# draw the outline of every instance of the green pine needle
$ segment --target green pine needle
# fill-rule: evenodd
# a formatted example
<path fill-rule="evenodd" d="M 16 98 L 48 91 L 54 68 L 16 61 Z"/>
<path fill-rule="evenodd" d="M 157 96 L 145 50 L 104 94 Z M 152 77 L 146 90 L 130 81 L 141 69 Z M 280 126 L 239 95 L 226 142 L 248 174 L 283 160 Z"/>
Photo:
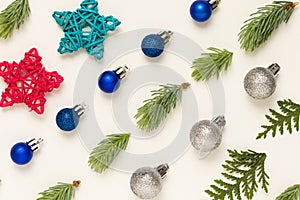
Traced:
<path fill-rule="evenodd" d="M 126 150 L 130 136 L 129 132 L 128 134 L 112 134 L 107 136 L 104 140 L 100 141 L 98 145 L 93 149 L 90 155 L 88 163 L 89 163 L 90 168 L 96 172 L 101 173 L 105 171 L 122 150 Z"/>
<path fill-rule="evenodd" d="M 260 8 L 254 13 L 250 15 L 251 18 L 245 21 L 243 25 L 239 34 L 239 41 L 242 49 L 249 51 L 253 51 L 259 47 L 262 44 L 271 36 L 272 32 L 278 28 L 281 23 L 287 23 L 293 12 L 296 5 L 298 5 L 298 2 L 280 1 L 274 1 L 273 3 Z"/>
<path fill-rule="evenodd" d="M 195 70 L 192 73 L 192 77 L 197 81 L 203 81 L 207 80 L 215 75 L 218 79 L 222 71 L 226 71 L 230 65 L 232 61 L 233 53 L 225 49 L 221 50 L 217 48 L 211 47 L 207 49 L 213 52 L 207 53 L 201 53 L 202 57 L 199 58 L 194 60 L 193 65 L 191 68 Z"/>
<path fill-rule="evenodd" d="M 173 109 L 176 107 L 177 102 L 180 102 L 182 97 L 182 90 L 188 88 L 190 84 L 188 83 L 184 83 L 180 85 L 169 84 L 165 85 L 160 85 L 160 89 L 151 91 L 153 97 L 144 101 L 145 104 L 142 107 L 138 108 L 137 113 L 133 118 L 138 119 L 137 124 L 140 129 L 150 132 L 158 128 L 159 126 L 171 111 Z"/>
<path fill-rule="evenodd" d="M 20 27 L 30 15 L 30 9 L 28 0 L 16 0 L 12 3 L 0 13 L 0 37 L 5 39 L 11 37 L 12 34 L 14 29 L 19 29 Z"/>
<path fill-rule="evenodd" d="M 222 179 L 215 180 L 215 185 L 211 185 L 211 190 L 204 191 L 214 200 L 223 200 L 227 197 L 228 199 L 233 200 L 235 196 L 237 200 L 242 200 L 242 194 L 249 200 L 253 198 L 255 192 L 257 192 L 258 187 L 258 183 L 261 183 L 261 188 L 266 192 L 268 192 L 268 181 L 269 177 L 265 171 L 265 161 L 266 157 L 267 157 L 265 153 L 258 153 L 251 150 L 238 152 L 235 150 L 228 150 L 230 156 L 233 160 L 225 160 L 226 164 L 223 165 L 223 168 L 227 171 L 222 173 L 222 174 L 227 181 L 223 181 Z"/>
<path fill-rule="evenodd" d="M 270 123 L 270 125 L 262 125 L 261 127 L 266 130 L 262 131 L 264 132 L 259 133 L 256 139 L 266 138 L 269 132 L 271 132 L 273 137 L 275 137 L 277 132 L 279 132 L 282 136 L 284 132 L 285 127 L 290 134 L 291 134 L 293 130 L 293 126 L 298 132 L 299 130 L 299 123 L 300 109 L 300 105 L 295 103 L 289 99 L 288 100 L 278 101 L 277 103 L 280 109 L 281 113 L 278 112 L 272 109 L 268 109 L 271 113 L 271 115 L 266 115 L 266 117 Z"/>
<path fill-rule="evenodd" d="M 294 185 L 288 188 L 282 193 L 277 197 L 276 196 L 276 200 L 300 200 L 300 186 L 299 184 L 295 184 L 297 185 Z"/>
<path fill-rule="evenodd" d="M 53 186 L 48 189 L 44 191 L 39 193 L 39 195 L 42 195 L 42 197 L 40 197 L 36 200 L 71 200 L 75 195 L 75 188 L 79 187 L 80 181 L 73 181 L 73 183 L 72 184 L 64 183 L 59 182 L 57 185 Z"/>

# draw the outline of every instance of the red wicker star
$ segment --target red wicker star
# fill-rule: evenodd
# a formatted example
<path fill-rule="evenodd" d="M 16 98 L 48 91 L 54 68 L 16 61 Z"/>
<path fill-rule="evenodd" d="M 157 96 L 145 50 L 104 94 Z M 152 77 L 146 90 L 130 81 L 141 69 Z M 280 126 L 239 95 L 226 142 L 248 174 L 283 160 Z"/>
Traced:
<path fill-rule="evenodd" d="M 44 114 L 44 104 L 46 103 L 45 92 L 52 92 L 54 88 L 58 88 L 63 81 L 63 77 L 59 75 L 56 71 L 52 72 L 47 72 L 43 66 L 41 62 L 42 59 L 39 55 L 37 49 L 33 48 L 26 53 L 25 52 L 25 57 L 18 63 L 14 62 L 10 63 L 6 61 L 0 63 L 0 75 L 8 85 L 6 89 L 2 93 L 0 103 L 0 107 L 6 107 L 11 106 L 16 103 L 25 103 L 30 109 L 38 114 Z"/>

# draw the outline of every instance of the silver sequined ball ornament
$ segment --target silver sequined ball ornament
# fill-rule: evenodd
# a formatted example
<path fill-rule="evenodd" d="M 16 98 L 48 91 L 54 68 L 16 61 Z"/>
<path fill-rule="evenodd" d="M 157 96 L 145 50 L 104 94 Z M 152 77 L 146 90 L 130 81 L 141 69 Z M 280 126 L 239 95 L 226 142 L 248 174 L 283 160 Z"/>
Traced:
<path fill-rule="evenodd" d="M 219 116 L 211 120 L 202 120 L 193 125 L 193 126 L 190 132 L 190 141 L 193 147 L 197 150 L 198 150 L 200 158 L 201 159 L 205 158 L 208 154 L 219 146 L 221 142 L 222 138 L 222 134 L 221 132 L 226 123 L 225 118 L 224 116 Z"/>
<path fill-rule="evenodd" d="M 252 97 L 256 99 L 263 99 L 267 98 L 272 95 L 275 91 L 276 87 L 276 82 L 275 78 L 278 74 L 280 70 L 280 66 L 279 65 L 275 63 L 276 64 L 272 64 L 269 68 L 257 67 L 249 71 L 246 75 L 244 79 L 244 87 L 247 93 Z"/>
<path fill-rule="evenodd" d="M 161 192 L 162 188 L 162 180 L 166 175 L 169 168 L 170 167 L 166 164 L 162 164 L 164 165 L 161 165 L 156 168 L 147 167 L 143 167 L 138 169 L 133 173 L 131 177 L 130 184 L 131 189 L 135 195 L 142 199 L 151 199 L 155 197 Z"/>

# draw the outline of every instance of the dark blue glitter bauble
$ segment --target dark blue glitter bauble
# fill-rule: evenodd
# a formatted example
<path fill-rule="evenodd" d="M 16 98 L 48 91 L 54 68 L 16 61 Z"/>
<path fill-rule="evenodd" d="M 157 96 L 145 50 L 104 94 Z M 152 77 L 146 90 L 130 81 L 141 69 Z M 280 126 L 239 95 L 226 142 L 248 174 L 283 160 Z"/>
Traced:
<path fill-rule="evenodd" d="M 193 19 L 198 22 L 203 22 L 207 20 L 211 17 L 212 13 L 212 7 L 209 3 L 208 1 L 202 0 L 198 0 L 194 2 L 193 2 L 190 8 L 190 14 Z"/>
<path fill-rule="evenodd" d="M 120 85 L 120 77 L 115 73 L 117 72 L 111 71 L 106 71 L 100 75 L 98 81 L 98 85 L 100 89 L 104 92 L 108 93 L 112 93 L 118 89 Z"/>
<path fill-rule="evenodd" d="M 164 50 L 164 39 L 160 36 L 157 34 L 150 34 L 145 37 L 142 42 L 141 47 L 144 54 L 149 57 L 158 57 Z"/>
<path fill-rule="evenodd" d="M 74 130 L 77 126 L 79 122 L 79 118 L 78 114 L 73 110 L 75 109 L 69 108 L 64 108 L 57 113 L 56 118 L 56 123 L 61 130 L 66 131 L 70 131 Z"/>
<path fill-rule="evenodd" d="M 10 154 L 11 158 L 16 164 L 21 165 L 27 164 L 31 160 L 33 156 L 33 152 L 31 148 L 27 143 L 21 142 L 20 143 L 16 143 L 12 148 Z"/>

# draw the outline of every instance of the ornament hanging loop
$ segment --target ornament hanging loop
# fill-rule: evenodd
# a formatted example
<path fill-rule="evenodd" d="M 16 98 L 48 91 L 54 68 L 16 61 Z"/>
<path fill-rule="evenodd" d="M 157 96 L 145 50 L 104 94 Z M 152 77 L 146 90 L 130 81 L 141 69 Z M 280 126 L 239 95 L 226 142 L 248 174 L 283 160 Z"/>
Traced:
<path fill-rule="evenodd" d="M 220 0 L 208 0 L 208 1 L 211 6 L 213 10 L 218 7 L 218 6 L 220 2 Z"/>
<path fill-rule="evenodd" d="M 124 66 L 120 66 L 113 71 L 121 78 L 119 79 L 123 79 L 126 75 L 129 70 L 129 69 L 125 64 Z"/>
<path fill-rule="evenodd" d="M 167 164 L 161 164 L 163 165 L 159 165 L 156 169 L 161 176 L 163 180 L 165 178 L 169 169 L 169 165 Z"/>
<path fill-rule="evenodd" d="M 39 146 L 40 143 L 43 142 L 43 139 L 39 138 L 37 141 L 35 138 L 31 139 L 30 141 L 26 142 L 30 147 L 33 152 L 37 150 L 38 150 Z"/>
<path fill-rule="evenodd" d="M 212 119 L 212 121 L 216 124 L 217 124 L 221 131 L 223 129 L 226 124 L 225 116 L 223 115 L 219 115 L 221 116 L 218 116 Z"/>
<path fill-rule="evenodd" d="M 157 34 L 164 40 L 164 44 L 166 44 L 170 41 L 171 37 L 173 34 L 173 32 L 169 30 L 167 31 L 162 31 Z"/>
<path fill-rule="evenodd" d="M 273 64 L 267 68 L 273 73 L 273 74 L 276 78 L 277 77 L 280 71 L 280 66 L 276 63 Z"/>
<path fill-rule="evenodd" d="M 85 114 L 87 107 L 85 103 L 80 103 L 82 104 L 75 105 L 73 108 L 73 109 L 77 114 L 80 118 L 81 117 Z"/>

